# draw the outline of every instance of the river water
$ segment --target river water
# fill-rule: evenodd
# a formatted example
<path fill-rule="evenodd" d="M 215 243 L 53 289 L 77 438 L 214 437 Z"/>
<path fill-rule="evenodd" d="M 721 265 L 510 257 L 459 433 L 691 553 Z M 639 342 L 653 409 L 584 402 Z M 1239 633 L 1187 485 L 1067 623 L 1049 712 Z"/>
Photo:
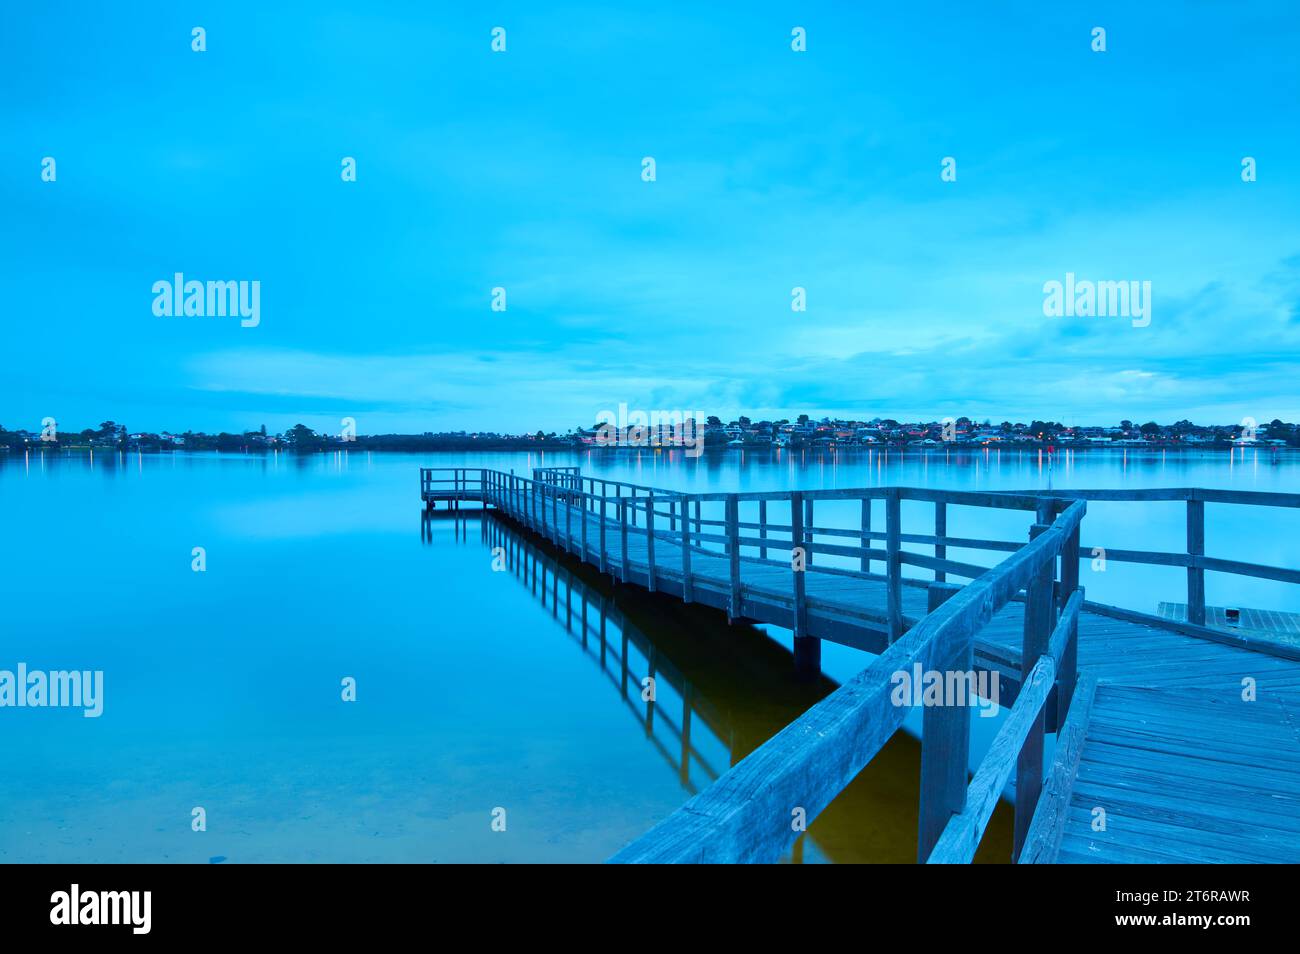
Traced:
<path fill-rule="evenodd" d="M 1093 450 L 1045 457 L 1034 450 L 941 450 L 924 453 L 726 453 L 693 459 L 668 451 L 551 454 L 87 455 L 0 454 L 0 500 L 5 544 L 0 572 L 0 669 L 103 671 L 102 715 L 88 719 L 76 708 L 0 708 L 0 861 L 600 861 L 660 820 L 870 659 L 861 653 L 827 644 L 821 683 L 801 686 L 792 679 L 788 632 L 728 624 L 718 614 L 642 594 L 550 553 L 491 516 L 421 518 L 418 466 L 487 466 L 527 474 L 533 466 L 578 464 L 585 473 L 680 490 L 709 491 L 904 485 L 966 489 L 1193 486 L 1294 492 L 1300 484 L 1295 456 L 1252 449 L 1202 453 Z M 909 861 L 914 856 L 919 745 L 901 732 L 799 841 L 792 861 Z M 1208 505 L 1206 550 L 1213 556 L 1293 567 L 1300 523 L 1295 512 Z M 1180 551 L 1185 544 L 1181 504 L 1092 504 L 1084 525 L 1084 546 Z M 1184 571 L 1113 563 L 1082 574 L 1090 598 L 1148 611 L 1161 599 L 1184 599 Z M 1207 574 L 1208 602 L 1300 611 L 1294 587 Z M 1024 515 L 951 508 L 950 534 L 1024 540 Z M 1009 846 L 1009 814 L 998 811 L 981 858 L 1004 861 Z M 508 541 L 527 555 L 512 571 L 494 572 L 492 548 Z M 906 531 L 929 532 L 932 510 L 905 506 Z M 656 703 L 641 701 L 641 677 L 655 673 Z M 997 557 L 949 551 L 952 559 L 988 562 Z M 342 700 L 345 679 L 355 686 L 355 701 Z M 817 524 L 839 520 L 829 507 Z"/>

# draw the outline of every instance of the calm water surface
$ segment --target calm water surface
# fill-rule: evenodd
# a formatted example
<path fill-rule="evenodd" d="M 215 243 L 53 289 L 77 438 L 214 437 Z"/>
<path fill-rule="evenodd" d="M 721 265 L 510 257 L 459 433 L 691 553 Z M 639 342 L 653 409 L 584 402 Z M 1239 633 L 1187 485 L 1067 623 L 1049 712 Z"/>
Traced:
<path fill-rule="evenodd" d="M 589 569 L 551 555 L 491 516 L 421 518 L 417 466 L 487 466 L 524 473 L 537 464 L 580 464 L 586 473 L 691 491 L 908 485 L 970 489 L 1185 486 L 1296 491 L 1296 458 L 1252 450 L 1196 454 L 1094 451 L 1044 458 L 1032 450 L 911 454 L 731 454 L 688 461 L 676 453 L 431 455 L 331 454 L 308 457 L 220 455 L 0 455 L 0 508 L 4 530 L 0 668 L 104 670 L 105 714 L 86 720 L 78 710 L 0 708 L 0 861 L 599 861 L 642 832 L 870 660 L 862 654 L 827 644 L 822 684 L 804 687 L 792 681 L 787 631 L 728 625 L 717 614 L 613 586 Z M 915 851 L 917 743 L 901 733 L 810 829 L 793 858 L 808 861 L 907 861 Z M 1293 513 L 1208 506 L 1208 554 L 1294 567 L 1300 524 Z M 1084 545 L 1178 551 L 1184 546 L 1182 505 L 1093 504 L 1085 521 Z M 1183 571 L 1110 563 L 1104 572 L 1082 572 L 1090 597 L 1151 612 L 1157 599 L 1183 599 Z M 1300 610 L 1293 587 L 1207 575 L 1209 601 Z M 951 508 L 952 535 L 1025 539 L 1025 515 Z M 1008 818 L 1000 811 L 986 842 L 990 859 L 1007 854 Z M 906 531 L 929 532 L 930 509 L 904 504 Z M 827 504 L 816 522 L 854 526 L 855 515 Z M 654 673 L 658 704 L 641 702 L 640 678 Z M 491 569 L 495 545 L 515 556 L 504 573 Z M 340 701 L 340 679 L 357 680 L 357 702 Z M 206 548 L 207 572 L 191 571 L 191 549 Z M 207 832 L 190 830 L 194 807 L 207 810 Z M 949 551 L 952 559 L 991 563 L 990 554 Z M 491 830 L 492 810 L 506 808 L 506 832 Z"/>

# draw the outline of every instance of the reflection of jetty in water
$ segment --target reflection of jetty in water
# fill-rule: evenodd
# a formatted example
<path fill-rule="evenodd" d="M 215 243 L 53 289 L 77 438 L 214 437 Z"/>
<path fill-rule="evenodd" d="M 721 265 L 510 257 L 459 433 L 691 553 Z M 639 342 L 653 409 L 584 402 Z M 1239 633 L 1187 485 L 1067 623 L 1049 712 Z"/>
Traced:
<path fill-rule="evenodd" d="M 470 523 L 478 522 L 481 545 L 495 551 L 493 559 L 534 595 L 621 698 L 629 713 L 674 773 L 685 792 L 694 796 L 838 685 L 825 675 L 811 685 L 795 678 L 791 651 L 750 624 L 728 624 L 723 612 L 619 585 L 571 556 L 558 557 L 494 512 L 471 509 L 422 513 L 422 540 L 432 544 L 436 525 L 448 527 L 453 543 L 470 546 Z M 900 732 L 810 826 L 807 837 L 795 841 L 791 861 L 914 862 L 921 746 L 911 737 Z M 1010 813 L 999 809 L 977 860 L 1000 861 L 1008 857 L 1011 833 Z M 643 701 L 644 678 L 654 678 L 655 701 Z"/>

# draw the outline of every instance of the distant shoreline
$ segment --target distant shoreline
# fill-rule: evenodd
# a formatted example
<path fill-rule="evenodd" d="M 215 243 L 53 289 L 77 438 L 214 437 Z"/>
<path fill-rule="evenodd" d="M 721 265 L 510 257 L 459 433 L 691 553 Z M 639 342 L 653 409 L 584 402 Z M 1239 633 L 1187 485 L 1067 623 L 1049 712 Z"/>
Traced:
<path fill-rule="evenodd" d="M 397 447 L 371 444 L 359 439 L 355 442 L 341 442 L 327 446 L 300 450 L 292 447 L 250 446 L 224 449 L 214 448 L 156 447 L 123 449 L 107 446 L 56 444 L 32 445 L 27 450 L 0 445 L 0 453 L 61 452 L 63 456 L 107 454 L 254 456 L 281 454 L 303 457 L 348 452 L 403 454 L 519 453 L 524 452 L 612 455 L 651 453 L 682 453 L 687 449 L 679 447 L 589 447 L 564 443 L 490 444 L 472 442 L 434 447 Z M 1184 453 L 1220 453 L 1225 450 L 1256 450 L 1293 454 L 1300 448 L 1262 443 L 1185 445 L 1176 443 L 1125 444 L 1067 443 L 1056 444 L 1022 443 L 989 444 L 956 442 L 942 445 L 903 444 L 828 444 L 781 446 L 758 444 L 743 446 L 717 445 L 705 446 L 700 456 L 716 457 L 739 453 L 798 453 L 831 451 L 835 453 L 899 452 L 932 454 L 952 452 L 1021 451 L 1057 453 L 1064 451 L 1110 452 L 1153 451 Z"/>

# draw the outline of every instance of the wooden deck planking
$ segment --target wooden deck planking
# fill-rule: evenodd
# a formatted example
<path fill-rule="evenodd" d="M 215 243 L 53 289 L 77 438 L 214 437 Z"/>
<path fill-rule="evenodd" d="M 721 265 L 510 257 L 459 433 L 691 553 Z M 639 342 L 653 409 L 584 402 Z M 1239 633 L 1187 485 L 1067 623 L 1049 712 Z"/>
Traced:
<path fill-rule="evenodd" d="M 1236 623 L 1230 623 L 1227 618 L 1227 607 L 1217 606 L 1205 606 L 1205 626 L 1225 631 L 1269 636 L 1300 646 L 1300 613 L 1244 607 L 1239 608 L 1240 620 Z M 1157 616 L 1177 622 L 1188 622 L 1188 607 L 1186 603 L 1160 601 L 1157 608 Z"/>
<path fill-rule="evenodd" d="M 1290 710 L 1296 699 L 1263 693 L 1254 701 L 1243 701 L 1240 691 L 1170 686 L 1151 688 L 1100 683 L 1085 734 L 1057 862 L 1103 862 L 1292 863 L 1300 859 L 1300 738 Z M 1095 809 L 1105 810 L 1105 831 L 1093 831 Z"/>

